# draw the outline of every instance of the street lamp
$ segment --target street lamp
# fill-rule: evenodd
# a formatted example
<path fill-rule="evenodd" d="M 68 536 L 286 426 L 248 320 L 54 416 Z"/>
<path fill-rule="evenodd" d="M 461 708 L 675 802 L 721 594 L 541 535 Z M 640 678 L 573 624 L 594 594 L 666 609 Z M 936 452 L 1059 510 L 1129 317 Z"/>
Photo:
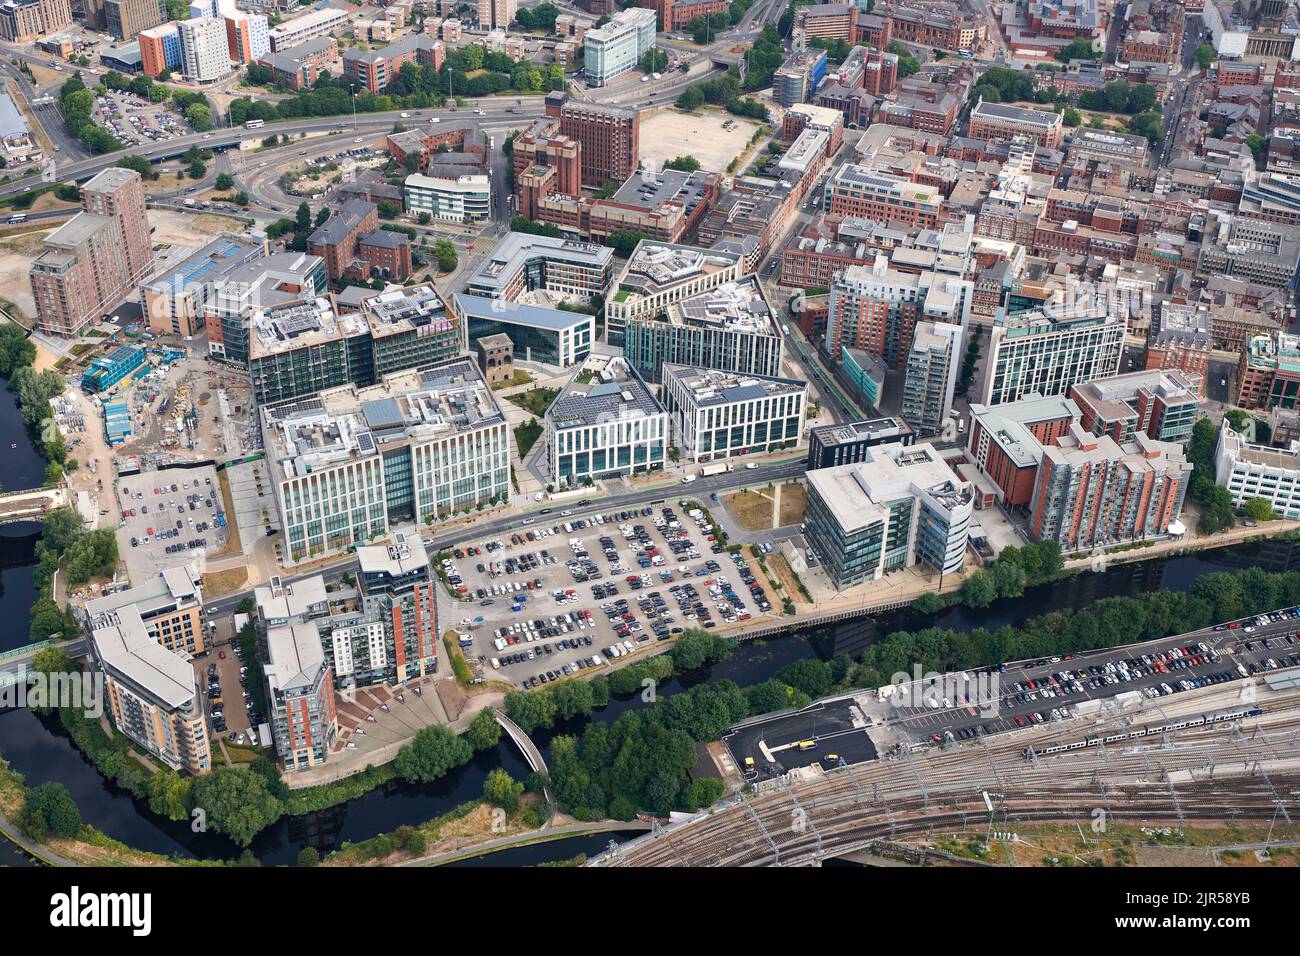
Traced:
<path fill-rule="evenodd" d="M 351 95 L 352 110 L 353 126 L 353 132 L 357 132 L 355 101 L 355 83 L 350 83 Z"/>

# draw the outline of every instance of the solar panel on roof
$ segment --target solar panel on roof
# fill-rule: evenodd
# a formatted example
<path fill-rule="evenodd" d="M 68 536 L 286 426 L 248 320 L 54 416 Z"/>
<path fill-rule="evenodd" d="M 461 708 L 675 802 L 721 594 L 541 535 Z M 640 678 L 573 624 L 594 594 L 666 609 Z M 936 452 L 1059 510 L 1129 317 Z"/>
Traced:
<path fill-rule="evenodd" d="M 372 429 L 380 429 L 403 425 L 404 421 L 400 408 L 396 400 L 391 397 L 362 403 L 362 412 L 367 422 Z"/>

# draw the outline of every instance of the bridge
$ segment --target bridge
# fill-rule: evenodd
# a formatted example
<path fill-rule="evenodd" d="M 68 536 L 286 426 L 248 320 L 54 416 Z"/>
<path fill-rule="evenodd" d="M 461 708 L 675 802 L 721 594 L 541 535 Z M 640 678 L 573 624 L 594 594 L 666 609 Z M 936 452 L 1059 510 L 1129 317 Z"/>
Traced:
<path fill-rule="evenodd" d="M 47 512 L 70 505 L 69 492 L 62 486 L 50 488 L 40 488 L 0 494 L 0 525 L 26 521 L 41 521 Z"/>
<path fill-rule="evenodd" d="M 498 710 L 494 710 L 494 716 L 498 723 L 507 733 L 523 753 L 531 769 L 535 772 L 540 773 L 549 780 L 549 773 L 542 754 L 530 738 L 520 727 Z M 548 781 L 544 791 L 552 814 L 556 811 L 556 802 Z"/>
<path fill-rule="evenodd" d="M 5 651 L 0 653 L 0 688 L 7 687 L 26 679 L 31 661 L 35 654 L 45 648 L 58 645 L 73 659 L 84 657 L 88 649 L 85 639 L 78 638 L 61 642 L 53 640 L 47 640 Z"/>

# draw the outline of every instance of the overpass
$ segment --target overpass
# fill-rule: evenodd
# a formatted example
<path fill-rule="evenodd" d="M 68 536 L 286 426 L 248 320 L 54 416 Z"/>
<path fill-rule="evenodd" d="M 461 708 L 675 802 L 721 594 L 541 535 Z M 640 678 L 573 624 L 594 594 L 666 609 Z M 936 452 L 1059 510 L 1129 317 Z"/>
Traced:
<path fill-rule="evenodd" d="M 0 525 L 26 521 L 41 521 L 49 511 L 69 506 L 71 502 L 66 489 L 62 486 L 51 488 L 40 488 L 0 494 Z"/>

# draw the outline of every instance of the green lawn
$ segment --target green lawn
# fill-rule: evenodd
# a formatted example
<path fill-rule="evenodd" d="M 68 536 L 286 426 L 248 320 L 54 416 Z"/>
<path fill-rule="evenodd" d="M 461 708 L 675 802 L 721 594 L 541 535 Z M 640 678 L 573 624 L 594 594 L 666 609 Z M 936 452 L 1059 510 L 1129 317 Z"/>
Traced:
<path fill-rule="evenodd" d="M 543 425 L 534 418 L 526 422 L 522 423 L 514 428 L 514 436 L 519 455 L 521 460 L 526 456 L 531 448 L 541 436 L 544 430 Z"/>
<path fill-rule="evenodd" d="M 508 400 L 520 407 L 538 416 L 542 416 L 558 394 L 558 389 L 548 388 L 534 388 L 526 392 L 508 397 Z"/>

